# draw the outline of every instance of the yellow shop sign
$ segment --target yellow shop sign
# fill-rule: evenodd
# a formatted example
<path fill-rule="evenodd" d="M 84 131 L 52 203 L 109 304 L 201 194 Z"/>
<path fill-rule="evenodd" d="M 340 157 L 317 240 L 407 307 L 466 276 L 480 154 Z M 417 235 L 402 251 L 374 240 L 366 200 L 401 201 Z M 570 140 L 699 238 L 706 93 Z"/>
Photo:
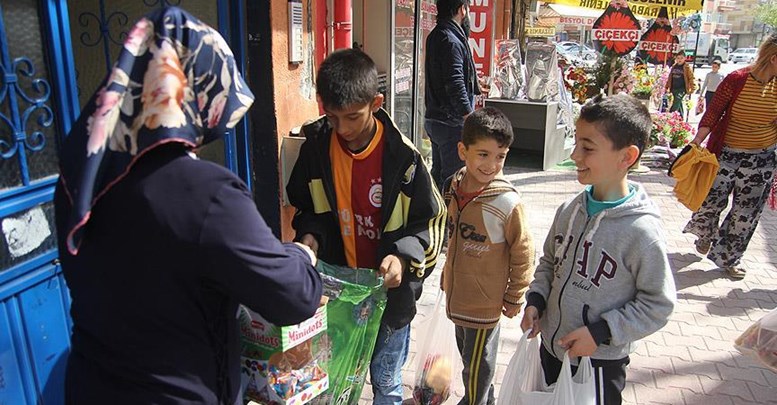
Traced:
<path fill-rule="evenodd" d="M 526 27 L 525 32 L 526 36 L 531 37 L 551 37 L 555 36 L 556 32 L 555 27 Z"/>

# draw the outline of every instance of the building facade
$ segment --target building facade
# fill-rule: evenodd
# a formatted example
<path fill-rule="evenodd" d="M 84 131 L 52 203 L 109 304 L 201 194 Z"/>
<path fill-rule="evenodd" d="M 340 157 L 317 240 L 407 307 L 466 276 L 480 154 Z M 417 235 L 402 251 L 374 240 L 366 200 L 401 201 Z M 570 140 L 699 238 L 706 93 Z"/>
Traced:
<path fill-rule="evenodd" d="M 138 18 L 158 7 L 180 6 L 220 31 L 233 50 L 256 101 L 243 121 L 223 139 L 198 151 L 201 157 L 225 166 L 238 175 L 253 192 L 257 208 L 278 237 L 288 241 L 294 237 L 290 224 L 293 208 L 283 204 L 283 138 L 307 120 L 318 117 L 320 111 L 315 95 L 315 71 L 325 55 L 335 48 L 358 45 L 374 58 L 384 77 L 388 109 L 403 132 L 420 146 L 423 138 L 423 42 L 435 24 L 436 6 L 433 0 L 1 0 L 0 11 L 0 217 L 0 403 L 25 404 L 63 404 L 62 390 L 72 324 L 69 314 L 70 299 L 58 259 L 52 200 L 58 172 L 58 144 L 63 140 L 84 105 L 110 69 L 129 30 Z M 513 4 L 527 5 L 529 0 L 471 0 L 472 46 L 481 73 L 489 75 L 494 38 L 504 38 L 513 22 Z"/>

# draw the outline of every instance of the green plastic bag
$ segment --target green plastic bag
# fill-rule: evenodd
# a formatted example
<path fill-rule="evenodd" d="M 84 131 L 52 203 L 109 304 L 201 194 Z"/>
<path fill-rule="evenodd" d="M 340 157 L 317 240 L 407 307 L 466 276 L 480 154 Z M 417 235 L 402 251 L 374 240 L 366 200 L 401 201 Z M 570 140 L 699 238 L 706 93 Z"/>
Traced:
<path fill-rule="evenodd" d="M 330 385 L 328 391 L 318 398 L 317 403 L 336 405 L 356 405 L 359 401 L 379 330 L 382 316 L 386 306 L 386 290 L 383 286 L 383 281 L 373 269 L 356 269 L 328 264 L 318 260 L 317 268 L 321 274 L 324 287 L 324 295 L 330 298 L 327 305 L 328 319 L 328 328 L 327 333 L 331 347 L 331 357 L 328 364 L 328 370 Z"/>

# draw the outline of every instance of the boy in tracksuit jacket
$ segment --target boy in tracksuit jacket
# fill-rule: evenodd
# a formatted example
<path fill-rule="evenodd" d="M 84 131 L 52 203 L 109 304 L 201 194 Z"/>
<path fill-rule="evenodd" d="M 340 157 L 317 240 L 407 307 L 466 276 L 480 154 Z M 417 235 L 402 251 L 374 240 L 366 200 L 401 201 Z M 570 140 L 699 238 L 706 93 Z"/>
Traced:
<path fill-rule="evenodd" d="M 532 329 L 531 338 L 539 331 L 542 335 L 541 357 L 546 381 L 549 385 L 557 380 L 565 352 L 575 365 L 578 356 L 590 356 L 594 367 L 598 404 L 621 404 L 630 352 L 634 350 L 636 341 L 656 332 L 666 324 L 676 302 L 676 291 L 667 256 L 659 211 L 639 184 L 627 181 L 628 170 L 640 157 L 652 124 L 648 110 L 636 99 L 623 93 L 612 97 L 597 96 L 585 105 L 576 124 L 575 147 L 571 157 L 577 166 L 578 182 L 587 185 L 585 190 L 559 208 L 544 245 L 543 253 L 527 296 L 527 304 L 521 325 L 523 330 Z"/>
<path fill-rule="evenodd" d="M 448 196 L 449 246 L 441 284 L 447 296 L 447 315 L 455 325 L 457 345 L 463 361 L 464 396 L 458 404 L 481 405 L 494 404 L 494 389 L 492 382 L 494 376 L 499 338 L 499 320 L 502 314 L 512 318 L 520 311 L 523 295 L 531 280 L 534 264 L 534 249 L 530 231 L 527 226 L 520 195 L 510 183 L 501 177 L 503 164 L 513 139 L 512 124 L 500 111 L 492 108 L 475 110 L 465 121 L 457 152 L 466 165 L 449 179 Z"/>
<path fill-rule="evenodd" d="M 383 315 L 370 366 L 371 379 L 375 404 L 402 404 L 401 370 L 409 353 L 410 324 L 416 313 L 416 300 L 421 297 L 423 282 L 435 267 L 444 236 L 445 206 L 417 149 L 398 130 L 387 113 L 382 109 L 383 95 L 379 93 L 377 70 L 373 61 L 364 52 L 354 49 L 333 51 L 322 63 L 317 74 L 317 92 L 326 116 L 302 127 L 305 139 L 287 185 L 289 200 L 297 210 L 292 225 L 296 231 L 296 240 L 311 247 L 320 259 L 335 265 L 375 269 L 383 278 L 387 289 L 387 305 Z"/>

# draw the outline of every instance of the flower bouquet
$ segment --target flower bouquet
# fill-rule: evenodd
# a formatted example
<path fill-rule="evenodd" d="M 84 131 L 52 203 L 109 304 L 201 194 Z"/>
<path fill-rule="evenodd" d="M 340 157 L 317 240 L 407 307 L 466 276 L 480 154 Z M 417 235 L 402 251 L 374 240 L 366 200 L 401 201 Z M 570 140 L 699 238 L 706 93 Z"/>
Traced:
<path fill-rule="evenodd" d="M 651 114 L 653 123 L 648 143 L 648 147 L 652 147 L 658 145 L 673 148 L 680 148 L 688 144 L 695 134 L 695 130 L 690 124 L 683 120 L 678 112 L 669 112 L 665 113 L 660 112 Z"/>
<path fill-rule="evenodd" d="M 574 66 L 567 69 L 564 74 L 564 85 L 570 92 L 574 100 L 579 103 L 585 103 L 585 102 L 589 96 L 589 85 L 591 82 L 591 75 L 583 67 L 574 67 Z"/>
<path fill-rule="evenodd" d="M 635 82 L 633 90 L 631 94 L 636 98 L 646 100 L 650 99 L 657 78 L 649 73 L 646 65 L 642 64 L 635 65 L 633 73 Z"/>

